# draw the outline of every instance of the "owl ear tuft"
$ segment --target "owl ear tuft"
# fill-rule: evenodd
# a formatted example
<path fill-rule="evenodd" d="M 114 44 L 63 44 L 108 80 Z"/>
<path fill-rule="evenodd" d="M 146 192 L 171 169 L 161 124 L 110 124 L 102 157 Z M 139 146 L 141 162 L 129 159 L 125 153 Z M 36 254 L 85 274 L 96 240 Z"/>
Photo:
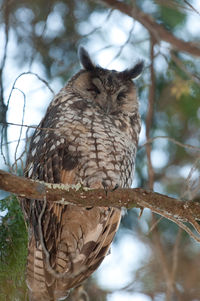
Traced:
<path fill-rule="evenodd" d="M 140 76 L 144 68 L 144 61 L 139 61 L 135 66 L 129 69 L 127 69 L 121 72 L 120 74 L 123 79 L 135 79 Z"/>
<path fill-rule="evenodd" d="M 95 68 L 96 67 L 92 61 L 90 57 L 88 52 L 86 51 L 84 47 L 80 46 L 78 51 L 79 57 L 81 63 L 84 68 L 85 69 L 89 71 L 93 71 Z"/>

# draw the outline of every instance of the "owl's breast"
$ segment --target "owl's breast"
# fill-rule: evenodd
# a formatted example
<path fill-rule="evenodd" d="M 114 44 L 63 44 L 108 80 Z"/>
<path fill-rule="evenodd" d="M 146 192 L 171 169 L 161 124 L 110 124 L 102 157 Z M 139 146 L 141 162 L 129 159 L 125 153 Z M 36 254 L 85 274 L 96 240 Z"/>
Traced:
<path fill-rule="evenodd" d="M 79 165 L 77 171 L 77 181 L 81 181 L 84 185 L 97 188 L 103 185 L 112 188 L 117 185 L 120 187 L 126 187 L 131 185 L 136 147 L 130 132 L 120 129 L 121 122 L 118 127 L 113 119 L 108 116 L 105 116 L 93 110 L 88 110 L 83 111 L 82 115 L 74 114 L 67 127 L 65 133 L 67 135 L 67 139 L 69 142 L 68 149 L 71 154 L 76 154 L 79 159 Z"/>

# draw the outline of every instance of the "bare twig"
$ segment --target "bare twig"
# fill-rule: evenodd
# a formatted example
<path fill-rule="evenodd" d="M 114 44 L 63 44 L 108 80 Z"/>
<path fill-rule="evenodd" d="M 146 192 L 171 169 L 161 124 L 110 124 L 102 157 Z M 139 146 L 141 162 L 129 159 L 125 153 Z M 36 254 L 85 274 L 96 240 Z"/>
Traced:
<path fill-rule="evenodd" d="M 39 128 L 35 125 L 34 127 L 34 125 L 30 125 L 22 124 L 24 125 L 21 124 L 9 122 L 5 122 L 6 125 L 16 126 L 23 127 L 21 126 L 28 128 L 33 128 L 34 129 Z M 49 128 L 40 128 L 38 129 L 48 130 L 52 130 Z M 0 123 L 3 124 L 5 123 Z"/>
<path fill-rule="evenodd" d="M 161 217 L 155 221 L 154 222 L 151 226 L 147 234 L 148 236 L 152 231 L 153 233 L 153 231 L 162 219 L 162 217 Z"/>
<path fill-rule="evenodd" d="M 175 139 L 168 136 L 155 136 L 157 137 L 150 138 L 143 144 L 139 146 L 139 150 L 146 145 L 146 144 L 151 143 L 155 140 L 160 139 L 166 139 L 175 144 L 180 146 L 181 147 L 193 150 L 200 152 L 200 147 L 198 147 L 191 145 L 183 143 L 180 142 Z"/>
<path fill-rule="evenodd" d="M 7 126 L 13 124 L 11 123 L 6 122 L 6 112 L 9 106 L 10 101 L 13 91 L 16 90 L 20 91 L 23 94 L 24 98 L 23 114 L 22 119 L 22 124 L 18 126 L 21 126 L 20 134 L 15 152 L 15 162 L 14 164 L 16 163 L 16 158 L 17 150 L 19 145 L 22 132 L 22 127 L 31 127 L 23 125 L 25 108 L 25 101 L 26 97 L 23 91 L 16 87 L 17 80 L 24 75 L 28 75 L 28 74 L 36 76 L 38 79 L 44 83 L 54 96 L 55 94 L 53 90 L 51 88 L 46 80 L 42 78 L 37 74 L 32 72 L 23 72 L 16 78 L 13 84 L 7 101 L 7 105 L 6 106 L 3 102 L 2 105 L 4 109 L 0 110 L 1 111 L 6 111 L 3 113 L 2 113 L 4 117 L 1 118 L 1 115 L 0 118 L 0 124 L 2 124 L 1 135 L 1 154 L 3 158 L 5 164 L 5 166 L 6 164 L 11 171 L 14 166 L 14 165 L 11 168 L 8 157 L 7 159 L 4 153 L 3 146 L 7 147 L 7 153 L 8 151 L 8 147 L 7 138 L 5 138 L 5 143 L 4 140 L 4 136 L 7 137 Z M 0 109 L 1 107 L 1 101 L 0 103 Z"/>
<path fill-rule="evenodd" d="M 113 9 L 110 9 L 108 12 L 107 17 L 106 15 L 105 19 L 100 26 L 94 28 L 88 33 L 82 36 L 84 38 L 90 36 L 96 32 L 100 30 L 102 30 L 103 26 L 108 22 L 110 18 L 113 13 Z"/>
<path fill-rule="evenodd" d="M 126 45 L 130 42 L 134 28 L 135 24 L 133 23 L 132 27 L 129 32 L 127 39 L 123 45 L 121 46 L 120 47 L 117 53 L 114 57 L 109 63 L 107 66 L 107 67 L 120 56 L 122 52 Z"/>
<path fill-rule="evenodd" d="M 190 3 L 186 0 L 183 1 L 190 7 L 191 11 L 192 10 L 200 16 L 200 12 Z"/>
<path fill-rule="evenodd" d="M 183 198 L 187 195 L 188 200 L 191 200 L 195 198 L 198 194 L 200 190 L 200 154 L 199 154 L 196 159 L 190 170 L 190 171 L 185 182 L 186 187 L 184 191 L 181 196 Z M 198 171 L 198 177 L 195 178 L 197 179 L 192 180 L 192 178 L 196 171 L 197 173 Z"/>
<path fill-rule="evenodd" d="M 193 217 L 193 213 L 194 213 L 193 211 L 189 213 L 189 218 L 185 219 L 180 219 L 176 214 L 172 213 L 172 214 L 166 211 L 161 210 L 156 208 L 150 204 L 149 203 L 149 207 L 146 203 L 146 202 L 141 201 L 141 206 L 149 208 L 153 212 L 158 214 L 167 219 L 172 221 L 185 231 L 195 240 L 199 242 L 200 242 L 200 237 L 192 232 L 192 230 L 182 222 L 189 222 L 196 230 L 196 225 L 193 225 L 193 218 L 191 220 L 191 213 Z M 188 206 L 188 202 L 184 202 L 184 207 L 186 210 L 190 209 L 190 206 Z M 180 214 L 177 211 L 178 215 Z M 195 220 L 197 218 L 195 217 L 194 217 Z M 200 235 L 200 232 L 197 233 Z M 200 206 L 199 202 L 198 203 Z"/>
<path fill-rule="evenodd" d="M 49 1 L 46 3 L 47 5 L 48 12 L 46 13 L 45 20 L 43 20 L 43 27 L 42 31 L 40 35 L 36 37 L 35 28 L 35 20 L 34 18 L 34 23 L 32 23 L 32 37 L 33 41 L 35 38 L 35 44 L 34 42 L 35 47 L 36 48 L 32 47 L 32 53 L 30 57 L 29 66 L 29 70 L 31 70 L 31 67 L 38 54 L 38 45 L 41 41 L 42 38 L 45 33 L 47 26 L 47 21 L 50 14 L 52 8 L 52 4 L 51 1 Z"/>
<path fill-rule="evenodd" d="M 5 43 L 3 51 L 3 55 L 0 67 L 0 122 L 2 123 L 6 122 L 6 117 L 8 108 L 5 103 L 4 98 L 4 89 L 3 74 L 6 62 L 7 56 L 8 45 L 9 37 L 9 25 L 10 9 L 9 5 L 10 5 L 9 1 L 5 1 L 5 4 L 1 6 L 3 6 L 3 14 L 5 26 Z M 8 142 L 7 126 L 3 125 L 1 129 L 1 145 L 3 141 Z M 4 153 L 2 145 L 1 147 L 1 154 L 5 163 L 9 165 L 9 154 L 8 145 L 5 146 L 6 154 L 5 156 Z"/>
<path fill-rule="evenodd" d="M 24 72 L 19 75 L 18 75 L 13 84 L 9 95 L 7 103 L 7 107 L 9 107 L 9 103 L 14 89 L 17 81 L 18 81 L 18 79 L 25 75 L 33 75 L 39 79 L 40 81 L 44 83 L 51 92 L 53 95 L 54 97 L 55 93 L 54 92 L 47 81 L 41 77 L 36 73 L 28 71 L 29 72 Z"/>
<path fill-rule="evenodd" d="M 18 149 L 21 139 L 22 132 L 23 128 L 24 120 L 25 111 L 26 101 L 26 97 L 25 93 L 21 90 L 17 88 L 15 88 L 13 89 L 20 91 L 18 92 L 22 93 L 24 101 L 23 107 L 22 118 L 22 127 L 21 125 L 19 136 L 15 150 L 14 157 L 15 161 L 14 159 L 14 164 L 12 166 L 12 170 L 14 171 L 13 167 L 14 168 L 15 165 L 15 171 L 17 172 L 17 153 Z"/>
<path fill-rule="evenodd" d="M 166 286 L 168 287 L 168 281 L 170 274 L 169 269 L 169 265 L 167 261 L 163 247 L 161 241 L 160 234 L 157 227 L 156 227 L 153 233 L 153 245 L 154 251 L 156 254 L 158 258 L 159 262 L 161 266 L 161 270 L 165 279 Z"/>
<path fill-rule="evenodd" d="M 178 232 L 176 238 L 176 239 L 173 250 L 172 259 L 172 267 L 171 274 L 172 282 L 174 282 L 175 277 L 177 269 L 178 263 L 178 254 L 180 239 L 181 239 L 182 229 L 180 228 L 179 227 Z"/>
<path fill-rule="evenodd" d="M 166 46 L 165 48 L 170 52 L 170 56 L 162 52 L 164 51 L 159 51 L 159 53 L 165 60 L 167 64 L 169 64 L 171 59 L 178 67 L 179 68 L 192 80 L 199 85 L 200 81 L 200 77 L 197 73 L 193 73 L 189 70 L 187 68 L 184 64 L 184 62 L 179 59 L 170 48 Z"/>
<path fill-rule="evenodd" d="M 179 228 L 178 233 L 176 237 L 176 241 L 173 248 L 172 255 L 172 264 L 171 269 L 169 264 L 169 269 L 171 270 L 169 274 L 167 286 L 166 299 L 166 301 L 171 301 L 172 299 L 173 294 L 175 289 L 175 277 L 177 269 L 178 263 L 178 252 L 179 246 L 182 230 L 183 229 Z"/>
<path fill-rule="evenodd" d="M 9 38 L 9 14 L 10 16 L 9 7 L 9 1 L 7 1 L 5 2 L 4 13 L 5 31 L 5 43 L 4 47 L 3 56 L 0 68 L 0 86 L 1 90 L 0 96 L 2 102 L 4 98 L 3 91 L 3 71 L 6 63 L 7 53 L 8 44 Z"/>
<path fill-rule="evenodd" d="M 152 37 L 151 39 L 150 58 L 151 58 L 150 75 L 150 84 L 149 91 L 148 106 L 148 110 L 146 120 L 146 140 L 148 141 L 150 137 L 150 130 L 152 126 L 153 118 L 154 103 L 155 93 L 155 82 L 154 63 L 154 41 Z M 154 181 L 154 173 L 151 158 L 151 144 L 146 144 L 146 150 L 148 166 L 148 179 L 149 189 L 153 189 Z"/>

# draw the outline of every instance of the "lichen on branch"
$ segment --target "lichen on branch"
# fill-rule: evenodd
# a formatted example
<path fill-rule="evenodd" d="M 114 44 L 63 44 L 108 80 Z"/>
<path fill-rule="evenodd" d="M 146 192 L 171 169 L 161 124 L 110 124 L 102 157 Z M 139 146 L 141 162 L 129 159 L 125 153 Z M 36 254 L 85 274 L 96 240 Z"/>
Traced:
<path fill-rule="evenodd" d="M 200 202 L 194 201 L 183 201 L 160 194 L 153 191 L 149 191 L 141 188 L 130 188 L 122 189 L 120 188 L 114 191 L 111 191 L 106 194 L 103 189 L 99 189 L 91 190 L 86 187 L 84 187 L 80 184 L 74 185 L 52 184 L 17 176 L 7 172 L 0 170 L 0 189 L 4 190 L 17 195 L 19 197 L 25 197 L 28 199 L 34 199 L 51 202 L 56 202 L 65 205 L 72 204 L 85 207 L 90 206 L 100 206 L 119 207 L 117 208 L 125 207 L 129 209 L 134 207 L 143 208 L 147 208 L 154 212 L 176 223 L 195 239 L 200 242 L 200 227 L 198 223 L 200 219 Z M 195 234 L 192 231 L 185 223 L 191 224 L 198 234 Z"/>

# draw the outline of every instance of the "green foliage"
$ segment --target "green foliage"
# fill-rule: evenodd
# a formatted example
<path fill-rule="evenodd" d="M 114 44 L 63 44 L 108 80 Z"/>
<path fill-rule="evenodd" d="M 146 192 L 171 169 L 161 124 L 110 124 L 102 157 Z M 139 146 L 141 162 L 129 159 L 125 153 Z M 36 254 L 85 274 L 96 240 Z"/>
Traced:
<path fill-rule="evenodd" d="M 183 25 L 183 24 L 186 20 L 186 14 L 178 8 L 181 3 L 181 1 L 174 1 L 173 5 L 169 6 L 168 5 L 167 0 L 166 3 L 161 4 L 163 5 L 158 5 L 158 10 L 157 15 L 158 13 L 158 18 L 167 29 L 172 30 L 176 29 L 176 27 Z"/>
<path fill-rule="evenodd" d="M 1 217 L 0 224 L 0 300 L 12 301 L 15 300 L 25 300 L 25 294 L 26 290 L 24 278 L 25 266 L 26 262 L 27 250 L 27 233 L 24 222 L 23 216 L 18 201 L 15 196 L 11 196 L 4 199 L 0 201 L 0 212 L 4 211 L 5 215 Z"/>

